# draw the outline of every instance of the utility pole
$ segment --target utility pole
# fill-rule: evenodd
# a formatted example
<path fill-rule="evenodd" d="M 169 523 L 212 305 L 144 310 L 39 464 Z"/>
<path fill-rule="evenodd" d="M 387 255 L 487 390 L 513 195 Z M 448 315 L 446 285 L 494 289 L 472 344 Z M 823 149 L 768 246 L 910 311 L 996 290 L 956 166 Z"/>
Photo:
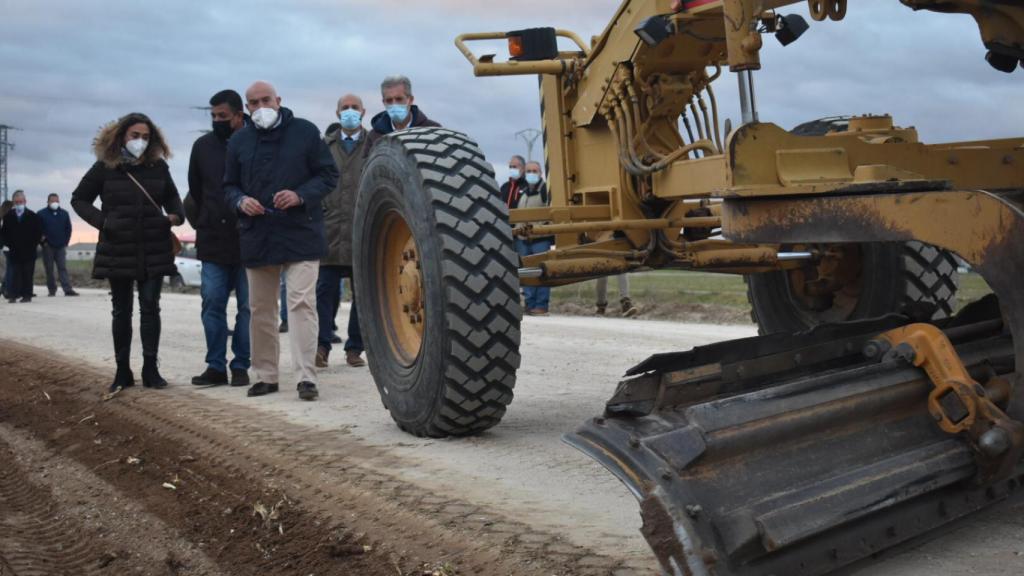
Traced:
<path fill-rule="evenodd" d="M 14 143 L 9 142 L 8 133 L 9 130 L 21 130 L 12 126 L 0 124 L 0 199 L 6 202 L 9 198 L 7 175 L 8 173 L 8 150 L 14 150 Z"/>
<path fill-rule="evenodd" d="M 536 142 L 542 134 L 540 130 L 529 128 L 530 129 L 525 129 L 515 133 L 515 137 L 523 139 L 527 146 L 527 161 L 533 161 L 532 154 Z"/>

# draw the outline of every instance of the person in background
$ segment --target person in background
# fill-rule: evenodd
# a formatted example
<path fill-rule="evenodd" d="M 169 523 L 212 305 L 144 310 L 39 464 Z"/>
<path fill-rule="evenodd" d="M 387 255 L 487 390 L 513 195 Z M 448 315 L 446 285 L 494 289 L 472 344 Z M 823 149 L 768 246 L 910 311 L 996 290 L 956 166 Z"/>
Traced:
<path fill-rule="evenodd" d="M 638 311 L 637 307 L 632 303 L 630 296 L 629 280 L 627 274 L 620 274 L 616 276 L 618 284 L 622 317 L 630 318 L 636 315 Z M 603 277 L 596 280 L 596 315 L 605 315 L 608 304 L 607 295 L 608 277 Z"/>
<path fill-rule="evenodd" d="M 7 297 L 9 302 L 31 302 L 33 295 L 33 280 L 38 248 L 43 235 L 42 224 L 38 215 L 27 208 L 25 193 L 21 190 L 16 190 L 12 196 L 13 208 L 3 218 L 0 230 L 4 244 L 9 250 L 8 266 L 12 271 Z"/>
<path fill-rule="evenodd" d="M 525 173 L 523 177 L 525 186 L 516 190 L 516 196 L 510 208 L 522 209 L 527 208 L 540 208 L 548 206 L 549 200 L 547 188 L 543 178 L 541 166 L 537 161 L 526 162 L 524 167 Z M 550 288 L 542 286 L 537 287 L 527 286 L 522 288 L 525 301 L 526 314 L 533 316 L 547 316 L 550 298 Z M 517 251 L 521 257 L 542 253 L 549 251 L 553 243 L 553 237 L 516 238 L 516 245 Z"/>
<path fill-rule="evenodd" d="M 250 366 L 250 319 L 248 283 L 245 270 L 241 263 L 237 216 L 235 211 L 226 209 L 223 191 L 223 184 L 228 142 L 231 136 L 247 124 L 241 96 L 233 90 L 222 90 L 209 98 L 212 130 L 197 139 L 192 148 L 188 172 L 189 196 L 196 209 L 188 219 L 197 232 L 196 239 L 197 258 L 201 261 L 201 316 L 206 342 L 205 371 L 191 379 L 192 385 L 205 386 L 228 384 L 230 367 L 230 384 L 237 387 L 250 385 L 248 370 Z M 231 343 L 233 359 L 227 364 L 228 323 L 227 309 L 232 291 L 235 295 L 237 309 Z"/>
<path fill-rule="evenodd" d="M 500 191 L 503 201 L 509 209 L 515 208 L 518 202 L 520 194 L 527 186 L 524 169 L 527 161 L 520 155 L 513 155 L 509 161 L 508 168 L 508 180 L 502 184 Z"/>
<path fill-rule="evenodd" d="M 66 265 L 67 246 L 70 242 L 72 227 L 69 213 L 60 206 L 60 200 L 58 194 L 49 194 L 47 201 L 47 205 L 39 214 L 43 229 L 43 260 L 49 297 L 56 296 L 57 288 L 54 271 L 55 265 L 63 292 L 66 297 L 72 297 L 80 295 L 72 288 Z"/>
<path fill-rule="evenodd" d="M 338 176 L 337 168 L 315 125 L 294 115 L 290 109 L 283 107 L 274 87 L 267 82 L 255 82 L 246 92 L 246 104 L 253 123 L 239 130 L 228 143 L 224 188 L 228 208 L 239 212 L 241 258 L 249 280 L 252 336 L 252 360 L 258 381 L 248 389 L 248 396 L 260 396 L 277 392 L 279 387 L 279 353 L 278 298 L 282 272 L 286 276 L 291 357 L 299 379 L 297 386 L 299 399 L 312 401 L 318 398 L 315 364 L 318 330 L 316 303 L 316 284 L 320 260 L 326 252 L 323 224 L 322 198 L 334 189 Z"/>
<path fill-rule="evenodd" d="M 11 264 L 9 251 L 3 243 L 2 234 L 0 234 L 0 247 L 4 248 L 3 253 L 3 268 L 2 283 L 0 283 L 0 294 L 6 299 L 8 296 L 8 291 L 11 285 L 11 277 L 13 270 Z M 13 209 L 13 203 L 10 199 L 0 203 L 0 226 L 2 226 L 2 220 L 8 212 Z"/>
<path fill-rule="evenodd" d="M 109 280 L 112 299 L 112 332 L 117 370 L 109 391 L 113 393 L 134 385 L 134 376 L 130 367 L 132 336 L 133 290 L 138 292 L 143 360 L 142 379 L 144 387 L 157 389 L 167 387 L 167 382 L 158 371 L 158 356 L 161 330 L 160 299 L 164 277 L 177 275 L 171 228 L 184 222 L 183 206 L 166 160 L 172 155 L 163 134 L 147 115 L 131 113 L 103 127 L 93 143 L 97 161 L 85 175 L 73 193 L 71 204 L 76 213 L 100 232 L 93 267 L 93 278 Z M 101 203 L 99 209 L 93 204 L 98 197 Z"/>
<path fill-rule="evenodd" d="M 335 191 L 324 199 L 324 226 L 327 239 L 327 255 L 321 260 L 317 288 L 317 302 L 319 321 L 319 330 L 316 366 L 322 368 L 327 367 L 332 345 L 334 319 L 340 304 L 342 279 L 346 277 L 353 281 L 352 266 L 353 220 L 362 167 L 366 156 L 367 134 L 362 122 L 365 111 L 361 98 L 352 94 L 348 94 L 338 99 L 336 111 L 340 124 L 326 133 L 325 141 L 340 172 Z M 348 320 L 348 338 L 344 346 L 347 365 L 361 368 L 367 363 L 362 359 L 363 343 L 359 327 L 356 303 L 353 299 Z"/>
<path fill-rule="evenodd" d="M 386 77 L 381 84 L 382 101 L 386 110 L 374 116 L 370 122 L 372 129 L 367 135 L 366 154 L 384 136 L 391 133 L 409 128 L 430 127 L 440 127 L 440 124 L 428 118 L 419 107 L 413 104 L 414 100 L 410 79 L 404 76 L 399 75 Z"/>

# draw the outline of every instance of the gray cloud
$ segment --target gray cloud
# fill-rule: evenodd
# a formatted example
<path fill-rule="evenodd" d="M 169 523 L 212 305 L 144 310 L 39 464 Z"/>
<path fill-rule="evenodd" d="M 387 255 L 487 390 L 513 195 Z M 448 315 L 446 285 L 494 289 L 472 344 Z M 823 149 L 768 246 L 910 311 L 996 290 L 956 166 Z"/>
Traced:
<path fill-rule="evenodd" d="M 228 86 L 241 92 L 254 79 L 273 81 L 286 105 L 323 128 L 333 120 L 335 100 L 347 91 L 364 97 L 370 114 L 380 111 L 378 85 L 383 76 L 401 72 L 412 77 L 417 101 L 432 118 L 476 137 L 492 162 L 500 164 L 526 147 L 512 135 L 521 128 L 540 127 L 535 77 L 476 78 L 452 42 L 457 33 L 550 25 L 576 30 L 583 37 L 599 34 L 618 5 L 614 0 L 569 1 L 524 0 L 516 3 L 480 3 L 449 0 L 414 2 L 386 0 L 267 2 L 172 2 L 37 0 L 0 0 L 0 122 L 19 126 L 26 131 L 13 133 L 18 146 L 11 156 L 10 185 L 27 189 L 31 206 L 41 205 L 50 191 L 67 197 L 92 162 L 90 142 L 98 126 L 132 110 L 148 113 L 164 129 L 176 154 L 171 164 L 174 178 L 184 193 L 189 148 L 209 122 L 202 111 L 191 108 L 204 105 L 211 94 Z M 982 60 L 984 51 L 974 23 L 969 17 L 912 13 L 895 1 L 854 3 L 844 23 L 818 23 L 795 45 L 783 49 L 768 38 L 757 82 L 761 119 L 789 127 L 816 116 L 891 111 L 899 124 L 917 126 L 926 140 L 935 141 L 1013 136 L 1022 124 L 1024 113 L 1016 103 L 1021 72 L 1011 76 L 992 71 Z M 716 86 L 724 116 L 738 119 L 734 79 L 726 74 Z M 499 43 L 480 50 L 504 52 Z"/>

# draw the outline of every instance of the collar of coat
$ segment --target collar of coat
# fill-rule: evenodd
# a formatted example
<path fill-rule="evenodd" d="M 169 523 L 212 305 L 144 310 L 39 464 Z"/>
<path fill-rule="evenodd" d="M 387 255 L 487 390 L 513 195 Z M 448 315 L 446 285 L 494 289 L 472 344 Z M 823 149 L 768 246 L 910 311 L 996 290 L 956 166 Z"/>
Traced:
<path fill-rule="evenodd" d="M 379 113 L 372 118 L 371 123 L 372 128 L 377 132 L 381 134 L 391 134 L 394 130 L 391 120 L 386 111 Z M 406 129 L 420 126 L 428 121 L 426 114 L 415 105 L 411 105 L 410 110 L 412 118 Z"/>
<path fill-rule="evenodd" d="M 329 146 L 336 143 L 340 143 L 344 136 L 344 133 L 340 124 L 336 123 L 328 127 L 327 133 L 324 138 L 325 143 Z M 360 126 L 357 144 L 364 141 L 367 136 L 367 131 L 364 127 Z"/>

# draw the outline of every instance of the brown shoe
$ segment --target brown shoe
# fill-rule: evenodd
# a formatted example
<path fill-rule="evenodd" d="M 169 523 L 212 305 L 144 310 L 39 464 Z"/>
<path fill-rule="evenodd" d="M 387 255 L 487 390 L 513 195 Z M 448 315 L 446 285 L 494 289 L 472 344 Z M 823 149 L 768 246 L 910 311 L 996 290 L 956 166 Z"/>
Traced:
<path fill-rule="evenodd" d="M 366 362 L 361 356 L 361 352 L 353 351 L 346 351 L 346 360 L 348 365 L 352 367 L 362 367 L 366 366 Z"/>
<path fill-rule="evenodd" d="M 537 308 L 529 310 L 528 314 L 532 316 L 548 316 L 549 314 L 548 309 Z"/>
<path fill-rule="evenodd" d="M 318 347 L 315 358 L 315 366 L 318 368 L 327 368 L 329 364 L 328 362 L 329 352 L 328 350 L 322 347 Z"/>
<path fill-rule="evenodd" d="M 622 317 L 629 318 L 637 315 L 639 311 L 637 307 L 633 304 L 630 298 L 626 297 L 621 299 Z"/>

